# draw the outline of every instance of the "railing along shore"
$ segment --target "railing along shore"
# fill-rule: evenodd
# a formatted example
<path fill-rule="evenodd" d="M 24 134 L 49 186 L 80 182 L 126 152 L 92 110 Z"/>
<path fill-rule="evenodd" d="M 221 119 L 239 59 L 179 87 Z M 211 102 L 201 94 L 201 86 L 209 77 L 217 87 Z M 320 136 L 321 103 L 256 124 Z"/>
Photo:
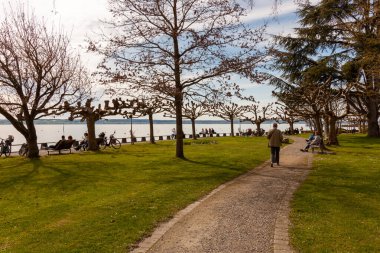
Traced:
<path fill-rule="evenodd" d="M 132 137 L 134 138 L 129 137 L 115 138 L 117 139 L 123 144 L 140 143 L 147 142 L 151 141 L 149 136 L 143 136 L 141 137 Z M 224 137 L 231 136 L 231 133 L 214 133 L 212 134 L 197 134 L 196 137 L 197 138 L 220 137 Z M 173 135 L 159 135 L 161 136 L 156 136 L 154 137 L 155 141 L 172 140 L 174 140 Z M 57 141 L 52 141 L 50 142 L 39 142 L 38 144 L 40 148 L 40 150 L 43 150 L 50 145 L 54 145 Z M 11 153 L 14 154 L 14 153 L 18 153 L 19 149 L 19 147 L 23 144 L 12 144 L 12 149 Z M 184 134 L 184 139 L 192 139 L 194 135 L 190 134 Z M 236 133 L 235 136 L 243 136 L 243 134 L 241 133 Z M 80 141 L 76 140 L 75 139 L 74 146 Z"/>

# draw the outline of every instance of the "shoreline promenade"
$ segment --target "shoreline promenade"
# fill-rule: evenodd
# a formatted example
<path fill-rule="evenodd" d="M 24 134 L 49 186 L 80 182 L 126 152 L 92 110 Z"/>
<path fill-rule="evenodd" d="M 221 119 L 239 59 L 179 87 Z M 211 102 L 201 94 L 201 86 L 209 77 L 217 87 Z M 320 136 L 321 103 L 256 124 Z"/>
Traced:
<path fill-rule="evenodd" d="M 294 252 L 289 245 L 288 229 L 290 224 L 288 217 L 290 209 L 289 203 L 295 191 L 301 182 L 305 180 L 311 168 L 312 154 L 299 152 L 304 145 L 304 138 L 292 137 L 295 142 L 280 151 L 280 166 L 270 167 L 269 161 L 241 176 L 219 187 L 202 199 L 190 205 L 176 214 L 174 218 L 160 225 L 151 236 L 142 241 L 132 252 L 137 253 L 147 252 L 151 253 L 160 252 L 171 253 L 234 252 L 238 253 L 249 252 L 273 252 L 277 253 Z"/>

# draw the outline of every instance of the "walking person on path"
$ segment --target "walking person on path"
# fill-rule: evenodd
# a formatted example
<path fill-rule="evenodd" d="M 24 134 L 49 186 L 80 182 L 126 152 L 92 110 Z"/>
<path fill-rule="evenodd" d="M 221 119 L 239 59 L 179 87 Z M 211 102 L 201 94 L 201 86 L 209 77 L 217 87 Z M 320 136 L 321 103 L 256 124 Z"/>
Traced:
<path fill-rule="evenodd" d="M 271 148 L 271 167 L 273 167 L 273 164 L 276 163 L 279 165 L 280 151 L 280 147 L 282 143 L 283 138 L 282 133 L 281 131 L 277 129 L 277 123 L 274 123 L 273 125 L 273 129 L 270 130 L 267 137 L 269 140 L 268 146 Z"/>

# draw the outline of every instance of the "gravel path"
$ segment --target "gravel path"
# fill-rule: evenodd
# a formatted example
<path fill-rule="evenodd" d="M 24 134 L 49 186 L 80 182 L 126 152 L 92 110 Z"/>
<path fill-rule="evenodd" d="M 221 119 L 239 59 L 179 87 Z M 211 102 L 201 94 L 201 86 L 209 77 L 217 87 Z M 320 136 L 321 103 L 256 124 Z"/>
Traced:
<path fill-rule="evenodd" d="M 281 159 L 280 166 L 270 167 L 269 161 L 242 176 L 228 183 L 223 185 L 201 200 L 192 204 L 180 212 L 169 222 L 161 225 L 151 236 L 140 243 L 138 248 L 133 251 L 135 253 L 139 252 L 186 253 L 216 252 L 220 253 L 225 252 L 237 253 L 250 252 L 273 252 L 277 253 L 293 252 L 289 245 L 288 234 L 289 220 L 288 222 L 289 205 L 292 195 L 298 186 L 306 177 L 310 169 L 312 155 L 308 153 L 303 153 L 298 150 L 305 144 L 304 139 L 295 137 L 295 143 L 282 150 L 280 155 Z"/>

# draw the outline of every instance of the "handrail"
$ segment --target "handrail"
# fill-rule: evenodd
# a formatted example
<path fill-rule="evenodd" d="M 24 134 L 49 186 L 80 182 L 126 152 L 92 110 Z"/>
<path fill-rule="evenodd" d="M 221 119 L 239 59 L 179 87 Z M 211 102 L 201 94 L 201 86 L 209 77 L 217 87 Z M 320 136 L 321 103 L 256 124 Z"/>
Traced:
<path fill-rule="evenodd" d="M 134 137 L 136 141 L 133 142 L 148 142 L 150 136 L 137 136 L 135 137 Z M 170 134 L 168 135 L 162 135 L 154 136 L 156 142 L 157 141 L 162 141 L 158 138 L 163 136 L 163 140 L 168 140 L 164 138 L 170 137 L 171 139 L 172 135 Z M 220 137 L 227 136 L 231 136 L 231 134 L 229 133 L 216 133 L 211 135 L 213 135 L 213 137 L 217 137 L 218 134 Z M 18 148 L 16 151 L 13 147 L 15 147 L 23 145 L 23 144 L 18 143 L 16 144 L 12 144 L 12 150 L 11 153 L 18 153 Z M 210 134 L 197 134 L 197 138 L 207 138 L 211 137 Z M 119 138 L 115 138 L 115 139 L 121 140 L 125 138 L 127 142 L 126 143 L 132 143 L 131 142 L 131 137 L 123 137 Z M 57 142 L 40 142 L 36 143 L 40 146 L 41 146 L 41 144 L 47 145 L 50 144 L 54 144 Z M 191 134 L 185 134 L 185 139 L 188 139 L 193 135 Z M 141 141 L 143 137 L 144 139 L 145 137 L 146 141 Z M 122 144 L 126 144 L 124 143 L 126 142 L 123 143 L 122 141 Z M 205 137 L 203 136 L 206 135 Z M 137 140 L 139 139 L 140 141 Z"/>

